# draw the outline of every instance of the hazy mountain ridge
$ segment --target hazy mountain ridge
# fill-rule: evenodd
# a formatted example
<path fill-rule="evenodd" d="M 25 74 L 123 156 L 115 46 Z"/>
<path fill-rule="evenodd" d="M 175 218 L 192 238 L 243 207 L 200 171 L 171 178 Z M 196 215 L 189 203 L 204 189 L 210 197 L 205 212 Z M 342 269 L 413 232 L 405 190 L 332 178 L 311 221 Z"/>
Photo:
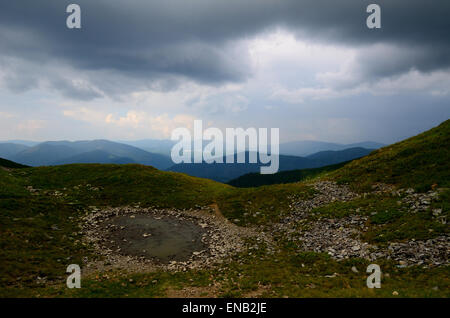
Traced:
<path fill-rule="evenodd" d="M 364 141 L 356 143 L 344 144 L 329 142 L 306 140 L 302 140 L 298 141 L 280 143 L 280 154 L 300 156 L 307 156 L 318 152 L 332 150 L 342 150 L 350 148 L 360 147 L 370 149 L 377 149 L 387 145 L 382 143 L 370 141 Z M 177 143 L 177 141 L 166 139 L 142 139 L 138 140 L 113 140 L 109 142 L 113 142 L 131 146 L 153 153 L 157 153 L 169 156 L 173 145 Z M 27 140 L 8 140 L 4 141 L 0 141 L 0 144 L 14 144 L 28 147 L 32 147 L 46 142 L 57 143 L 59 141 L 49 141 L 39 142 Z M 203 142 L 204 145 L 211 141 L 205 140 Z M 66 143 L 70 141 L 62 141 Z"/>
<path fill-rule="evenodd" d="M 176 141 L 168 140 L 146 139 L 142 139 L 144 140 L 126 141 L 118 140 L 117 142 L 135 147 L 136 147 L 149 152 L 154 153 L 170 156 L 171 151 L 172 147 L 176 144 Z"/>
<path fill-rule="evenodd" d="M 188 168 L 187 165 L 174 165 L 170 158 L 171 147 L 177 142 L 169 140 L 149 140 L 125 141 L 123 143 L 104 140 L 67 141 L 48 141 L 39 143 L 23 140 L 16 140 L 21 144 L 9 143 L 0 143 L 0 157 L 25 165 L 36 166 L 55 165 L 77 163 L 115 163 L 119 164 L 136 163 L 153 166 L 159 169 L 166 169 L 185 173 L 197 176 L 225 182 L 245 174 L 259 171 L 260 164 L 239 164 L 218 166 L 203 164 Z M 337 151 L 331 149 L 344 146 L 339 144 L 312 141 L 296 142 L 305 146 L 296 152 L 308 152 L 314 149 L 330 148 L 323 152 L 313 153 L 314 157 L 287 155 L 282 151 L 285 144 L 280 145 L 280 171 L 320 167 L 354 159 L 369 154 L 367 149 L 359 147 Z M 358 144 L 377 146 L 379 143 L 364 142 Z"/>
<path fill-rule="evenodd" d="M 318 152 L 314 154 L 307 156 L 308 159 L 314 160 L 323 165 L 327 165 L 331 164 L 338 163 L 362 157 L 367 155 L 375 149 L 370 149 L 359 147 L 355 147 L 337 151 L 333 151 L 331 150 Z"/>
<path fill-rule="evenodd" d="M 90 152 L 85 152 L 71 157 L 65 158 L 59 161 L 55 161 L 52 165 L 58 165 L 80 163 L 90 163 L 113 164 L 125 164 L 136 163 L 134 160 L 126 157 L 121 157 L 113 155 L 105 151 L 99 150 L 94 150 Z"/>
<path fill-rule="evenodd" d="M 318 141 L 298 141 L 283 143 L 280 144 L 280 154 L 284 155 L 299 156 L 303 157 L 323 151 L 337 151 L 352 148 L 377 149 L 387 145 L 382 143 L 370 141 L 365 141 L 356 143 L 346 144 Z M 118 142 L 137 147 L 150 152 L 163 154 L 170 156 L 172 146 L 178 142 L 169 140 L 143 139 L 145 140 L 127 141 L 118 141 Z M 203 145 L 207 145 L 210 141 L 204 139 Z"/>
<path fill-rule="evenodd" d="M 324 151 L 338 151 L 353 148 L 378 149 L 387 145 L 381 143 L 370 141 L 366 141 L 357 143 L 347 144 L 342 144 L 326 142 L 318 141 L 294 141 L 280 144 L 280 153 L 282 154 L 298 156 L 309 156 L 309 155 Z"/>
<path fill-rule="evenodd" d="M 24 145 L 12 143 L 8 143 L 4 142 L 6 143 L 0 143 L 0 157 L 7 159 L 11 158 L 18 153 L 25 150 L 29 148 L 29 147 Z"/>
<path fill-rule="evenodd" d="M 159 169 L 165 169 L 172 165 L 172 161 L 167 157 L 160 154 L 149 153 L 139 148 L 105 140 L 95 140 L 91 141 L 77 141 L 73 142 L 67 141 L 54 141 L 44 142 L 32 147 L 21 146 L 17 147 L 12 144 L 2 144 L 7 146 L 0 147 L 0 155 L 5 158 L 25 165 L 36 166 L 54 165 L 72 163 L 137 163 L 154 166 Z M 15 149 L 19 151 L 13 152 L 10 151 L 8 155 L 4 155 L 3 149 Z"/>
<path fill-rule="evenodd" d="M 198 164 L 192 163 L 187 163 L 177 164 L 166 170 L 170 171 L 179 172 L 198 177 L 211 179 L 217 181 L 224 182 L 228 182 L 243 175 L 250 173 L 260 173 L 260 166 L 268 166 L 263 164 L 258 159 L 258 163 L 248 163 L 249 152 L 245 153 L 247 163 L 241 163 L 227 164 L 226 156 L 223 159 L 224 164 L 218 163 L 211 163 L 213 164 L 203 163 Z M 305 157 L 282 155 L 279 156 L 279 171 L 317 168 L 347 161 L 362 157 L 372 152 L 372 149 L 356 148 L 351 148 L 340 151 L 331 151 L 321 152 Z M 235 161 L 236 163 L 236 155 L 234 155 Z"/>

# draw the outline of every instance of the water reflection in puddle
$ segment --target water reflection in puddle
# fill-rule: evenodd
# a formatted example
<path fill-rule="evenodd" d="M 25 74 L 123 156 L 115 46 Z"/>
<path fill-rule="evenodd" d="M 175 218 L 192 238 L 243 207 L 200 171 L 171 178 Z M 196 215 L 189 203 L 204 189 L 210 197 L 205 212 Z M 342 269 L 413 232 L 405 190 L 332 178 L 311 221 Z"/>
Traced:
<path fill-rule="evenodd" d="M 144 256 L 148 258 L 155 258 L 161 262 L 166 263 L 173 261 L 184 261 L 188 260 L 194 251 L 200 251 L 205 249 L 205 244 L 201 242 L 202 235 L 207 232 L 202 227 L 190 220 L 183 220 L 173 217 L 159 217 L 147 215 L 136 215 L 132 217 L 128 216 L 120 216 L 113 219 L 107 223 L 116 226 L 110 237 L 120 248 L 122 253 L 134 256 Z"/>

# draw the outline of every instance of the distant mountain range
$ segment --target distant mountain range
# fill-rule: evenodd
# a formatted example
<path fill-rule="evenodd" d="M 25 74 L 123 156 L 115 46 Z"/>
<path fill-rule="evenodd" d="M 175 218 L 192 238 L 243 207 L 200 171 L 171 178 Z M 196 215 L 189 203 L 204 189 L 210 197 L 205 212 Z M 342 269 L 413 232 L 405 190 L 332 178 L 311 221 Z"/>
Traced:
<path fill-rule="evenodd" d="M 154 153 L 150 153 L 139 148 L 119 143 L 103 140 L 94 140 L 92 141 L 77 141 L 73 142 L 67 141 L 54 141 L 44 142 L 31 147 L 17 144 L 6 143 L 0 144 L 0 157 L 19 163 L 32 166 L 38 166 L 57 165 L 73 163 L 136 163 L 153 166 L 159 169 L 165 169 L 174 164 L 169 157 Z"/>
<path fill-rule="evenodd" d="M 31 147 L 39 144 L 43 142 L 32 141 L 26 140 L 7 140 L 9 141 L 1 142 L 0 143 L 11 143 L 15 144 L 22 145 L 29 147 Z"/>
<path fill-rule="evenodd" d="M 283 143 L 280 144 L 280 154 L 295 156 L 307 156 L 318 152 L 331 150 L 335 151 L 359 147 L 369 149 L 378 149 L 387 145 L 381 143 L 370 141 L 348 144 L 342 144 L 319 141 L 311 141 L 307 140 L 305 141 L 298 141 Z M 178 142 L 170 140 L 146 139 L 141 140 L 117 140 L 112 142 L 114 142 L 135 147 L 151 153 L 155 153 L 170 156 L 173 145 Z M 32 147 L 42 143 L 40 142 L 25 140 L 9 140 L 1 143 L 6 144 L 4 143 L 14 144 L 22 146 Z M 209 143 L 209 141 L 204 141 L 204 144 Z"/>
<path fill-rule="evenodd" d="M 185 163 L 177 164 L 169 168 L 168 171 L 180 172 L 193 176 L 215 180 L 215 181 L 226 182 L 246 174 L 260 172 L 260 167 L 264 165 L 258 161 L 258 163 L 239 163 L 229 164 L 225 163 L 221 164 L 215 163 L 210 164 L 206 163 Z M 279 171 L 295 170 L 300 169 L 316 168 L 348 161 L 368 155 L 374 149 L 368 149 L 357 147 L 338 151 L 326 151 L 317 153 L 309 156 L 303 157 L 280 155 L 279 160 Z M 249 152 L 246 152 L 246 162 L 249 162 Z M 226 157 L 224 157 L 222 162 L 227 162 Z M 236 153 L 234 156 L 236 163 Z"/>
<path fill-rule="evenodd" d="M 125 144 L 139 148 L 149 152 L 154 153 L 161 154 L 166 156 L 170 156 L 172 147 L 177 143 L 176 141 L 168 140 L 144 139 L 146 140 L 126 141 L 117 141 L 117 142 Z"/>
<path fill-rule="evenodd" d="M 0 143 L 0 157 L 7 159 L 13 160 L 13 157 L 17 154 L 29 148 L 30 147 L 21 144 L 7 143 Z"/>
<path fill-rule="evenodd" d="M 318 141 L 297 141 L 280 144 L 280 154 L 294 156 L 307 156 L 318 152 L 327 151 L 335 151 L 353 148 L 377 149 L 385 146 L 385 144 L 369 141 L 350 144 L 342 144 Z M 118 141 L 118 142 L 137 147 L 149 152 L 162 154 L 168 156 L 170 156 L 172 146 L 176 143 L 176 141 L 168 140 L 164 140 L 144 139 L 146 140 L 128 141 Z M 208 141 L 204 141 L 204 145 L 210 142 Z"/>
<path fill-rule="evenodd" d="M 315 153 L 326 151 L 337 151 L 352 148 L 378 149 L 387 145 L 381 143 L 369 141 L 357 143 L 349 144 L 341 144 L 333 143 L 318 141 L 296 141 L 280 144 L 280 153 L 282 154 L 296 156 L 308 156 Z"/>
<path fill-rule="evenodd" d="M 136 161 L 130 158 L 126 157 L 120 157 L 102 150 L 95 150 L 83 153 L 60 160 L 55 162 L 54 164 L 59 165 L 77 163 L 101 163 L 122 164 L 126 164 L 137 163 Z"/>
<path fill-rule="evenodd" d="M 217 181 L 226 182 L 248 173 L 259 172 L 260 163 L 252 164 L 184 164 L 174 165 L 170 157 L 170 153 L 175 141 L 167 140 L 154 140 L 149 139 L 145 140 L 116 142 L 105 140 L 77 141 L 49 141 L 40 143 L 32 141 L 17 140 L 0 143 L 0 157 L 22 164 L 32 166 L 39 166 L 58 165 L 76 163 L 90 163 L 129 164 L 134 163 L 153 166 L 159 169 L 186 173 L 190 175 L 212 179 Z M 313 141 L 298 141 L 280 145 L 280 171 L 315 168 L 347 161 L 367 155 L 373 149 L 379 148 L 383 144 L 372 142 L 368 142 L 346 145 Z M 209 142 L 205 140 L 204 145 Z"/>

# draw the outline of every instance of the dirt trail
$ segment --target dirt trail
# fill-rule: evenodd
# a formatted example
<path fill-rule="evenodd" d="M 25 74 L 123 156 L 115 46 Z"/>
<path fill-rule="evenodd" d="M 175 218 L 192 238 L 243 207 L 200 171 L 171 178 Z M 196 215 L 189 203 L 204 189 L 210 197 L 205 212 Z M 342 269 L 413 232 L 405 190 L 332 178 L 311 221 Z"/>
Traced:
<path fill-rule="evenodd" d="M 230 223 L 230 221 L 225 217 L 223 215 L 217 203 L 214 203 L 210 205 L 209 206 L 214 209 L 214 214 L 215 212 L 216 217 L 224 221 L 225 222 Z"/>

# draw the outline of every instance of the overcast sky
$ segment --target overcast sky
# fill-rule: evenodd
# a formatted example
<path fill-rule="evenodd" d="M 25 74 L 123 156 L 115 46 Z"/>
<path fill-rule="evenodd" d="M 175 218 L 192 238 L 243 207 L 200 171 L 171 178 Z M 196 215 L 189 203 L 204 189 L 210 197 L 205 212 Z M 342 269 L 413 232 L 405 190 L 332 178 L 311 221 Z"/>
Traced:
<path fill-rule="evenodd" d="M 450 117 L 450 0 L 400 0 L 166 0 L 162 1 L 136 0 L 16 0 L 0 2 L 0 140 L 15 139 L 50 140 L 170 138 L 171 131 L 177 127 L 191 127 L 194 119 L 202 119 L 206 124 L 223 129 L 227 127 L 279 127 L 281 141 L 314 140 L 348 143 L 369 140 L 391 143 L 429 129 Z M 366 5 L 376 2 L 382 7 L 382 28 L 369 30 L 366 25 Z M 66 25 L 66 6 L 71 3 L 79 4 L 82 11 L 82 30 L 68 29 Z"/>

